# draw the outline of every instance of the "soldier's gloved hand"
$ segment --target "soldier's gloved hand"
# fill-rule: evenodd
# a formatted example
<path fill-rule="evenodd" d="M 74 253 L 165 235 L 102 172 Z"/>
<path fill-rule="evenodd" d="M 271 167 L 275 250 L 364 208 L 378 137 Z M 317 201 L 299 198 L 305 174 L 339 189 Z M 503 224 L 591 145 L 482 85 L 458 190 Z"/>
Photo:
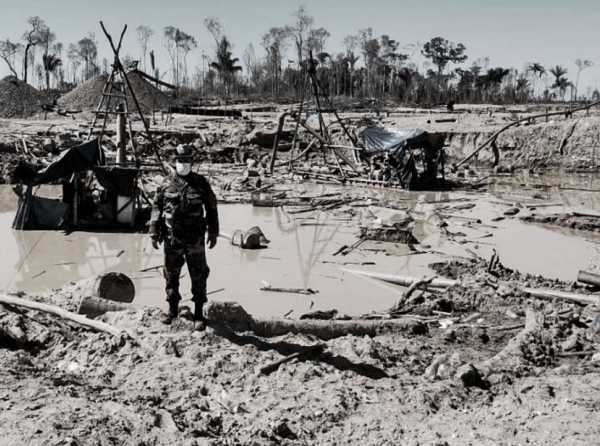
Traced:
<path fill-rule="evenodd" d="M 158 250 L 159 249 L 159 245 L 160 243 L 158 239 L 154 238 L 152 238 L 152 244 L 153 248 Z"/>
<path fill-rule="evenodd" d="M 217 239 L 218 235 L 216 234 L 209 234 L 207 240 L 207 242 L 209 249 L 213 249 L 217 242 Z"/>

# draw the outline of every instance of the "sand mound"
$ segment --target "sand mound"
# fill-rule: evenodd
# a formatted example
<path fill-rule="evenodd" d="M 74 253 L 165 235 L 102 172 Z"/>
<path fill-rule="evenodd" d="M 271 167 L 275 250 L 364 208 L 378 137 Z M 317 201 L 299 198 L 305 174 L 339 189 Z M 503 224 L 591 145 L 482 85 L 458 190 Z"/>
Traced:
<path fill-rule="evenodd" d="M 108 78 L 107 74 L 101 74 L 87 81 L 68 93 L 61 97 L 58 101 L 59 106 L 71 110 L 91 111 L 96 109 L 100 100 L 104 86 Z M 138 101 L 143 111 L 146 112 L 167 108 L 169 104 L 169 98 L 163 92 L 147 81 L 140 75 L 135 72 L 129 72 L 128 78 Z M 130 111 L 135 114 L 135 106 L 132 96 L 128 93 L 128 102 Z"/>
<path fill-rule="evenodd" d="M 13 76 L 8 76 L 0 80 L 0 118 L 14 118 L 30 116 L 41 111 L 41 106 L 45 97 L 38 90 Z"/>

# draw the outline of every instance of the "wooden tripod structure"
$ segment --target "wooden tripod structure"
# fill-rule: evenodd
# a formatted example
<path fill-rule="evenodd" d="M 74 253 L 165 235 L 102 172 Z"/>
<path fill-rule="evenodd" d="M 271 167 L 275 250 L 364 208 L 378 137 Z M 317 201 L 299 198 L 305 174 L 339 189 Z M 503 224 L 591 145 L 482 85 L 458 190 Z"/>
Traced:
<path fill-rule="evenodd" d="M 102 95 L 89 130 L 88 139 L 92 139 L 99 117 L 103 117 L 100 131 L 98 137 L 99 144 L 101 144 L 108 120 L 109 115 L 116 115 L 118 124 L 123 127 L 127 122 L 127 130 L 137 168 L 142 165 L 138 157 L 130 118 L 131 114 L 128 101 L 128 93 L 132 100 L 137 113 L 143 124 L 146 136 L 150 142 L 159 165 L 164 173 L 166 172 L 159 150 L 151 134 L 148 122 L 144 115 L 126 72 L 119 58 L 119 53 L 121 49 L 123 38 L 127 29 L 127 24 L 123 29 L 116 47 L 111 35 L 107 31 L 101 20 L 100 25 L 104 34 L 109 42 L 113 53 L 114 59 L 111 72 L 103 88 Z"/>
<path fill-rule="evenodd" d="M 296 123 L 292 145 L 292 155 L 288 167 L 293 171 L 293 161 L 301 157 L 313 148 L 315 141 L 322 150 L 331 150 L 341 174 L 345 180 L 345 174 L 341 165 L 340 160 L 344 161 L 352 170 L 356 171 L 354 163 L 339 150 L 343 149 L 362 150 L 357 145 L 356 139 L 350 132 L 338 113 L 329 97 L 317 78 L 316 63 L 310 51 L 306 75 L 303 80 L 301 101 L 296 113 L 287 112 L 280 115 L 277 132 L 274 141 L 269 170 L 273 174 L 281 133 L 284 126 L 286 117 L 290 116 Z M 345 134 L 351 142 L 353 146 L 337 146 L 332 143 L 331 136 L 323 117 L 323 113 L 332 113 Z M 311 91 L 316 107 L 319 123 L 319 129 L 311 128 L 301 116 L 304 110 L 307 90 Z M 300 127 L 302 127 L 316 139 L 302 152 L 294 158 L 294 149 Z M 322 99 L 327 105 L 329 109 L 322 109 Z"/>

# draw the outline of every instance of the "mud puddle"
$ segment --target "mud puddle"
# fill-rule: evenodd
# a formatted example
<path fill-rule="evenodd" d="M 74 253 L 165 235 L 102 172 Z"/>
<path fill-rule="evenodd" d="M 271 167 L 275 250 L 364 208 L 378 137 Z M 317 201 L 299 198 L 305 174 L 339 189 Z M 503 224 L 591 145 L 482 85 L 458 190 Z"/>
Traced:
<path fill-rule="evenodd" d="M 249 205 L 221 205 L 220 210 L 223 231 L 228 233 L 258 225 L 272 242 L 267 250 L 243 251 L 221 238 L 215 249 L 207 252 L 211 273 L 208 290 L 223 290 L 210 295 L 213 300 L 235 300 L 255 315 L 297 317 L 306 311 L 336 308 L 341 312 L 353 315 L 386 309 L 396 302 L 402 289 L 346 273 L 344 268 L 417 276 L 430 273 L 428 263 L 455 257 L 472 258 L 477 255 L 488 259 L 495 248 L 505 266 L 551 278 L 574 280 L 579 269 L 588 269 L 600 260 L 599 237 L 566 230 L 557 230 L 524 223 L 515 218 L 493 221 L 515 201 L 523 202 L 521 215 L 529 212 L 528 201 L 553 206 L 537 207 L 534 212 L 560 212 L 575 206 L 600 210 L 594 194 L 550 189 L 542 198 L 527 200 L 533 193 L 517 181 L 512 185 L 498 186 L 489 193 L 435 193 L 381 192 L 412 212 L 416 222 L 415 233 L 425 254 L 415 254 L 404 245 L 368 242 L 345 257 L 331 255 L 344 245 L 351 245 L 357 239 L 359 222 L 364 223 L 374 216 L 392 217 L 396 211 L 376 207 L 356 208 L 358 215 L 352 218 L 340 213 L 314 213 L 291 216 L 279 208 L 256 208 Z M 163 253 L 153 250 L 147 235 L 79 232 L 68 234 L 50 231 L 15 231 L 10 228 L 16 203 L 10 187 L 0 187 L 0 236 L 4 253 L 0 260 L 0 289 L 32 292 L 61 287 L 66 283 L 109 271 L 124 272 L 134 279 L 137 292 L 136 304 L 165 306 L 161 266 Z M 306 295 L 260 291 L 264 281 L 274 287 L 293 288 L 310 288 L 318 292 L 313 295 Z M 443 235 L 435 213 L 447 214 L 448 232 L 457 236 Z M 183 269 L 182 292 L 184 300 L 190 299 L 188 274 Z M 481 220 L 479 225 L 470 220 Z"/>

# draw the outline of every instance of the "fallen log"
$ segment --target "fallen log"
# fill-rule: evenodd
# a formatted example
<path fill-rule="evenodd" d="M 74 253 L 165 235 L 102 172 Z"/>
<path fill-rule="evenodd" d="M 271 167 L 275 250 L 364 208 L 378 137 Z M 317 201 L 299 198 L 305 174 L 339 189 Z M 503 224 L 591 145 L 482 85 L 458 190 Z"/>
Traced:
<path fill-rule="evenodd" d="M 348 273 L 361 275 L 402 286 L 409 287 L 414 283 L 423 280 L 419 277 L 407 276 L 403 276 L 390 274 L 371 272 L 342 268 L 343 271 Z M 454 286 L 459 285 L 460 281 L 451 279 L 441 278 L 434 278 L 431 282 L 422 284 L 421 289 L 438 288 L 448 288 Z"/>
<path fill-rule="evenodd" d="M 84 316 L 70 312 L 59 307 L 52 305 L 28 300 L 21 298 L 0 294 L 0 304 L 9 305 L 20 307 L 52 314 L 61 318 L 78 324 L 93 330 L 104 332 L 116 337 L 120 337 L 126 333 L 118 328 L 98 320 L 89 319 Z"/>
<path fill-rule="evenodd" d="M 96 296 L 88 295 L 83 295 L 78 308 L 78 313 L 89 318 L 95 318 L 108 312 L 117 311 L 125 311 L 134 307 L 130 304 L 113 301 Z"/>
<path fill-rule="evenodd" d="M 518 287 L 518 290 L 532 297 L 543 299 L 555 299 L 568 301 L 584 305 L 593 304 L 600 304 L 600 296 L 581 294 L 550 289 L 544 289 L 524 287 Z M 342 268 L 343 271 L 353 274 L 356 274 L 381 280 L 390 283 L 407 287 L 412 285 L 415 282 L 422 279 L 414 277 L 363 271 L 350 269 Z M 423 289 L 435 288 L 439 289 L 448 288 L 453 286 L 463 284 L 459 281 L 450 279 L 439 278 L 434 280 L 429 284 L 422 284 Z"/>
<path fill-rule="evenodd" d="M 225 323 L 232 329 L 238 331 L 251 331 L 262 337 L 271 337 L 283 335 L 288 333 L 299 334 L 310 334 L 324 340 L 350 335 L 361 336 L 376 336 L 384 333 L 399 332 L 408 332 L 414 334 L 426 334 L 427 326 L 420 320 L 408 317 L 396 319 L 374 320 L 357 319 L 353 320 L 319 320 L 265 319 L 252 317 L 238 303 L 228 302 L 220 302 L 210 301 L 204 309 L 209 323 Z"/>

